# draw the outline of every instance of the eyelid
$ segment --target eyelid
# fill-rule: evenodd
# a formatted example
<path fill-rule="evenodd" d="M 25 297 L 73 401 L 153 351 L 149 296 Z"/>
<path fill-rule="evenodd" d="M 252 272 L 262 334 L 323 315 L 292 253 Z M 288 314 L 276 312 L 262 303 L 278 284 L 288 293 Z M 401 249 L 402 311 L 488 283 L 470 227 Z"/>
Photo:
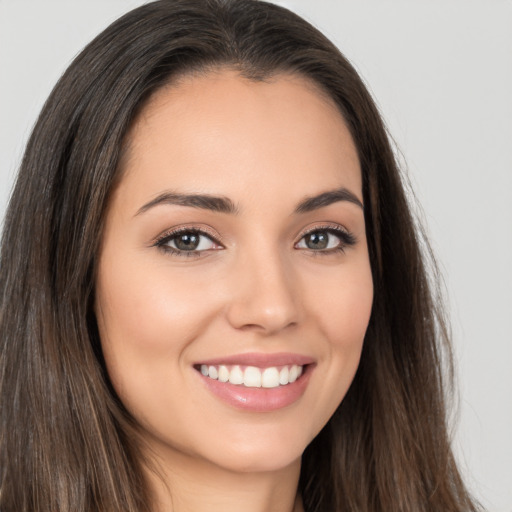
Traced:
<path fill-rule="evenodd" d="M 333 252 L 342 251 L 356 244 L 357 240 L 356 236 L 350 231 L 342 225 L 334 223 L 323 223 L 323 224 L 311 226 L 302 232 L 294 244 L 294 248 L 307 236 L 318 231 L 327 231 L 336 235 L 340 239 L 340 243 L 338 247 L 329 249 L 317 250 L 310 249 L 310 252 L 317 254 L 328 254 Z"/>
<path fill-rule="evenodd" d="M 209 227 L 202 225 L 193 224 L 189 225 L 181 225 L 177 227 L 168 229 L 161 233 L 151 241 L 150 246 L 161 246 L 167 240 L 182 233 L 193 232 L 208 237 L 216 244 L 224 248 L 222 241 L 222 237 L 215 231 Z M 193 252 L 202 252 L 200 251 L 190 251 Z"/>
<path fill-rule="evenodd" d="M 181 225 L 177 227 L 168 229 L 160 234 L 151 242 L 151 246 L 179 255 L 190 256 L 200 256 L 204 253 L 210 252 L 212 249 L 184 251 L 165 245 L 166 242 L 182 233 L 195 233 L 208 238 L 215 244 L 224 249 L 225 247 L 222 242 L 222 238 L 218 233 L 208 226 L 193 224 L 188 225 Z M 293 244 L 294 248 L 300 243 L 303 238 L 312 233 L 319 231 L 327 231 L 338 236 L 340 240 L 339 247 L 322 250 L 316 250 L 310 249 L 311 252 L 328 254 L 354 245 L 357 241 L 356 237 L 346 228 L 340 224 L 325 222 L 321 224 L 310 226 L 304 230 Z"/>
<path fill-rule="evenodd" d="M 311 226 L 300 232 L 300 236 L 299 234 L 295 243 L 298 243 L 301 239 L 309 234 L 319 231 L 325 230 L 326 231 L 332 231 L 337 232 L 341 234 L 355 239 L 354 235 L 346 228 L 340 224 L 334 223 L 330 223 L 326 222 L 328 223 L 324 223 L 317 225 Z"/>

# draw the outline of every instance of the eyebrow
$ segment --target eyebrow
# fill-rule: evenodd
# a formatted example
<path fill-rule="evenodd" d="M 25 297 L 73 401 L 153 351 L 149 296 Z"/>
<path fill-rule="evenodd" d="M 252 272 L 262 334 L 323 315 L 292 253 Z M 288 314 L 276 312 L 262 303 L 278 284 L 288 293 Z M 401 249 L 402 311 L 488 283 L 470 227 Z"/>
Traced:
<path fill-rule="evenodd" d="M 364 210 L 363 204 L 355 194 L 349 190 L 343 187 L 337 189 L 325 192 L 318 195 L 306 198 L 299 203 L 295 209 L 295 213 L 305 213 L 313 211 L 320 208 L 325 207 L 337 202 L 346 201 L 355 204 Z"/>
<path fill-rule="evenodd" d="M 143 206 L 137 211 L 136 215 L 141 214 L 154 207 L 160 205 L 172 205 L 185 206 L 213 211 L 221 213 L 234 214 L 238 214 L 238 209 L 235 205 L 229 198 L 218 196 L 214 196 L 207 194 L 186 194 L 170 192 L 164 192 Z"/>
<path fill-rule="evenodd" d="M 172 192 L 164 192 L 149 202 L 144 205 L 137 211 L 136 216 L 141 214 L 156 206 L 163 205 L 175 205 L 203 209 L 221 213 L 231 214 L 235 215 L 239 213 L 239 209 L 229 198 L 221 196 L 215 196 L 207 194 L 187 194 Z M 294 211 L 297 214 L 307 213 L 330 205 L 337 202 L 346 201 L 356 205 L 364 210 L 364 206 L 357 196 L 345 187 L 325 192 L 315 196 L 307 197 L 299 202 Z"/>

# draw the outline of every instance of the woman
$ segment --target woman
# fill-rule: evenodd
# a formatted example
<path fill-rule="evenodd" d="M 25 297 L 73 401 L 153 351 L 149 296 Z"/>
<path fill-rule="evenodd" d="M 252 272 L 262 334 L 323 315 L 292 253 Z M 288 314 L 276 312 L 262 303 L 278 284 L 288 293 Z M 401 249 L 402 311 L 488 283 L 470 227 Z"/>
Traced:
<path fill-rule="evenodd" d="M 305 21 L 277 6 L 249 0 L 223 1 L 182 0 L 153 2 L 124 16 L 101 34 L 75 60 L 51 94 L 29 142 L 6 217 L 1 256 L 2 403 L 1 508 L 6 511 L 79 510 L 241 510 L 477 510 L 459 476 L 449 445 L 444 411 L 442 361 L 450 362 L 445 325 L 435 290 L 429 284 L 420 242 L 382 121 L 360 78 L 336 48 Z"/>

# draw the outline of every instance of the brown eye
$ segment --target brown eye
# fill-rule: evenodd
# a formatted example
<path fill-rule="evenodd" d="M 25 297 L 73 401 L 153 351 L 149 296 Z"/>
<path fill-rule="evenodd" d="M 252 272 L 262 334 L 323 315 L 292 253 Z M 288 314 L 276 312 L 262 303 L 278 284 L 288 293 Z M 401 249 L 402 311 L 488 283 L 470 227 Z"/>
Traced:
<path fill-rule="evenodd" d="M 178 250 L 182 250 L 186 251 L 195 250 L 197 249 L 200 243 L 200 236 L 196 233 L 183 233 L 176 236 L 173 241 L 175 246 Z"/>

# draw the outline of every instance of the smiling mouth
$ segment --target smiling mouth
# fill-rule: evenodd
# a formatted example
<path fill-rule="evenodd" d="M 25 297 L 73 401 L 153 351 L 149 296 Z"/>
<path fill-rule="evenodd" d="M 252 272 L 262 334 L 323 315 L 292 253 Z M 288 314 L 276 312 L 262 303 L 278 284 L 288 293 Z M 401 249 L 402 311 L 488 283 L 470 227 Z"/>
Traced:
<path fill-rule="evenodd" d="M 209 391 L 223 402 L 238 409 L 248 412 L 269 412 L 284 409 L 299 401 L 305 392 L 317 362 L 314 358 L 305 355 L 289 353 L 276 353 L 270 354 L 258 353 L 234 354 L 233 355 L 209 360 L 197 361 L 193 366 L 200 379 Z"/>
<path fill-rule="evenodd" d="M 308 365 L 289 365 L 260 368 L 253 366 L 227 365 L 210 365 L 202 364 L 195 368 L 204 376 L 217 381 L 250 388 L 275 388 L 288 385 L 296 381 L 303 374 L 304 368 Z"/>

